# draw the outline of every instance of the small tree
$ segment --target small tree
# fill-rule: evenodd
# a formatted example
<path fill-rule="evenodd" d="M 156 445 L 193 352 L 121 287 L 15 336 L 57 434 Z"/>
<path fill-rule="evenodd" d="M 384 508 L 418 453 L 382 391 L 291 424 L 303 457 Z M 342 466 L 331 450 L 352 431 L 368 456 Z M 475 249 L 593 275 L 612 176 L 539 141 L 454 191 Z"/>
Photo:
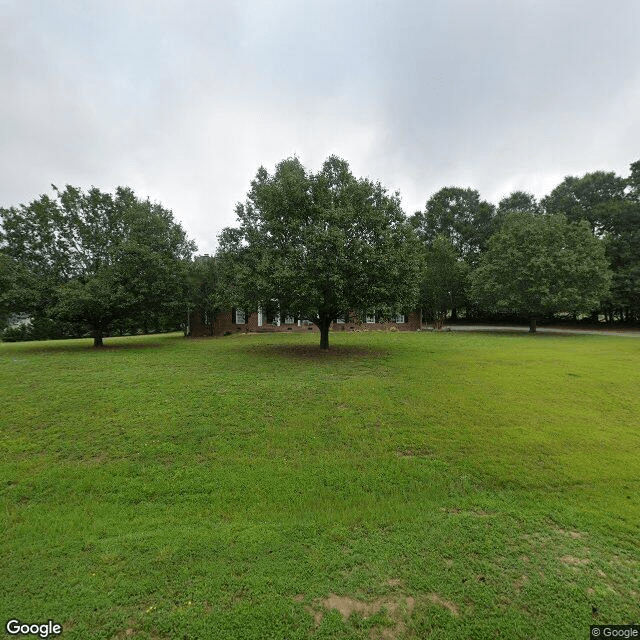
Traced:
<path fill-rule="evenodd" d="M 594 237 L 587 222 L 569 223 L 563 215 L 542 216 L 531 213 L 513 213 L 507 217 L 505 224 L 490 240 L 487 252 L 481 257 L 479 266 L 471 275 L 471 295 L 482 306 L 496 310 L 513 310 L 529 315 L 531 333 L 536 332 L 536 319 L 540 316 L 564 311 L 576 313 L 589 312 L 606 294 L 610 285 L 611 277 L 601 241 Z"/>
<path fill-rule="evenodd" d="M 243 308 L 272 308 L 275 304 L 279 310 L 312 322 L 321 330 L 320 348 L 328 349 L 330 323 L 352 311 L 361 318 L 374 312 L 389 318 L 417 302 L 419 282 L 419 242 L 401 209 L 398 193 L 392 196 L 379 184 L 353 176 L 346 161 L 331 155 L 317 174 L 308 173 L 296 158 L 281 161 L 272 176 L 260 167 L 244 204 L 236 206 L 240 227 L 225 229 L 220 236 L 221 257 L 233 266 L 229 289 L 233 304 Z"/>

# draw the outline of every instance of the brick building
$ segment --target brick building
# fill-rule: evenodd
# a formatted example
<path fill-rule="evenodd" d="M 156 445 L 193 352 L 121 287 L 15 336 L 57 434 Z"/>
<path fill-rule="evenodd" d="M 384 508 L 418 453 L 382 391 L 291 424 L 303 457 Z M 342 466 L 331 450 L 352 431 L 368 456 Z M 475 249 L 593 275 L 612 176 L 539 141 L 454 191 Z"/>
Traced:
<path fill-rule="evenodd" d="M 197 310 L 190 317 L 190 335 L 194 337 L 244 332 L 319 332 L 318 327 L 310 322 L 290 315 L 282 314 L 268 314 L 261 311 L 248 314 L 238 308 L 218 314 L 212 323 Z M 405 315 L 397 316 L 394 321 L 384 321 L 376 315 L 368 316 L 362 322 L 339 320 L 331 324 L 330 331 L 351 331 L 367 329 L 372 330 L 388 330 L 394 326 L 397 330 L 415 331 L 421 328 L 420 311 L 413 311 Z"/>

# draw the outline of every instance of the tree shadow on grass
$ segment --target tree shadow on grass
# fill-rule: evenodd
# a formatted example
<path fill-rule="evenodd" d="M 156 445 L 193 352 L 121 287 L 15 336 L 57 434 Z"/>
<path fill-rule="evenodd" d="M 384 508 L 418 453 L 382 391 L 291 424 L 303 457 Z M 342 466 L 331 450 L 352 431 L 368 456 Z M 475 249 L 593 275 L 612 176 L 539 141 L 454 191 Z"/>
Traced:
<path fill-rule="evenodd" d="M 319 345 L 303 344 L 262 344 L 249 346 L 246 350 L 257 355 L 268 356 L 273 356 L 295 360 L 308 361 L 325 361 L 351 359 L 361 359 L 375 357 L 384 357 L 390 355 L 390 351 L 349 345 L 330 346 L 328 350 L 320 349 Z"/>
<path fill-rule="evenodd" d="M 66 340 L 41 342 L 36 341 L 15 343 L 5 343 L 12 346 L 3 353 L 5 354 L 37 354 L 66 352 L 71 353 L 106 353 L 116 351 L 137 351 L 151 349 L 158 349 L 168 346 L 174 340 L 184 339 L 182 335 L 163 337 L 159 339 L 146 339 L 146 337 L 106 337 L 104 346 L 94 347 L 92 338 L 83 338 Z"/>
<path fill-rule="evenodd" d="M 574 334 L 555 332 L 537 332 L 533 334 L 528 332 L 528 330 L 519 330 L 521 329 L 508 330 L 468 329 L 470 330 L 452 330 L 451 333 L 463 334 L 484 335 L 521 338 L 524 337 L 543 338 L 554 337 L 571 338 L 582 337 L 582 334 Z M 583 334 L 586 335 L 594 335 L 592 334 Z"/>

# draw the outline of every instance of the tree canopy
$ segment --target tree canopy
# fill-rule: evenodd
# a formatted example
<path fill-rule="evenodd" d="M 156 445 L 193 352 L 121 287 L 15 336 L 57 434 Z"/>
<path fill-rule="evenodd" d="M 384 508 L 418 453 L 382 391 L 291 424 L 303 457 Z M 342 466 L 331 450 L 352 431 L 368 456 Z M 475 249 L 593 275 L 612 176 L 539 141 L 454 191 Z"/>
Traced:
<path fill-rule="evenodd" d="M 428 244 L 434 241 L 436 237 L 441 236 L 448 238 L 464 260 L 471 266 L 475 265 L 489 238 L 495 230 L 495 209 L 492 204 L 481 199 L 477 190 L 454 187 L 446 187 L 433 194 L 427 202 L 424 212 L 417 212 L 412 216 L 411 221 L 421 239 Z"/>
<path fill-rule="evenodd" d="M 328 348 L 330 322 L 354 312 L 361 319 L 374 312 L 386 317 L 402 312 L 416 303 L 418 295 L 420 258 L 418 239 L 402 211 L 398 194 L 390 195 L 380 183 L 354 177 L 347 162 L 331 155 L 316 174 L 308 172 L 295 157 L 279 162 L 273 176 L 261 167 L 252 183 L 246 201 L 237 205 L 238 227 L 225 229 L 220 236 L 220 255 L 234 266 L 229 288 L 234 305 L 248 309 L 278 307 L 280 311 L 311 321 L 319 327 L 321 334 L 320 348 Z"/>
<path fill-rule="evenodd" d="M 86 324 L 92 333 L 95 346 L 101 346 L 103 335 L 115 320 L 134 317 L 144 318 L 173 311 L 182 303 L 184 282 L 183 264 L 195 247 L 170 212 L 159 204 L 137 198 L 131 189 L 119 187 L 113 195 L 91 188 L 86 192 L 68 185 L 64 190 L 54 189 L 54 197 L 44 195 L 27 205 L 0 209 L 0 252 L 20 267 L 22 275 L 14 299 L 17 311 Z"/>
<path fill-rule="evenodd" d="M 438 236 L 425 248 L 424 269 L 422 273 L 420 303 L 427 316 L 431 318 L 436 329 L 440 329 L 444 325 L 448 310 L 465 305 L 465 294 L 469 267 L 459 256 L 451 241 L 443 236 Z"/>
<path fill-rule="evenodd" d="M 533 213 L 520 212 L 509 215 L 500 230 L 490 239 L 488 249 L 482 256 L 478 267 L 471 276 L 471 289 L 473 297 L 486 307 L 495 310 L 516 311 L 530 316 L 531 331 L 535 332 L 536 317 L 561 312 L 579 313 L 591 311 L 608 292 L 611 278 L 602 242 L 592 234 L 587 222 L 569 223 L 564 215 L 539 216 Z"/>
<path fill-rule="evenodd" d="M 581 177 L 568 176 L 547 196 L 541 200 L 541 204 L 544 210 L 550 214 L 560 213 L 565 215 L 569 221 L 587 220 L 595 234 L 600 235 L 605 230 L 611 204 L 624 201 L 626 181 L 612 172 L 597 171 L 588 173 Z"/>
<path fill-rule="evenodd" d="M 231 306 L 229 301 L 228 284 L 225 280 L 223 267 L 220 257 L 207 255 L 196 256 L 189 264 L 187 270 L 187 284 L 188 290 L 187 311 L 188 315 L 195 310 L 199 313 L 201 322 L 209 330 L 209 335 L 213 335 L 217 316 Z"/>
<path fill-rule="evenodd" d="M 516 212 L 528 212 L 539 213 L 539 206 L 534 195 L 523 191 L 513 191 L 512 193 L 500 200 L 496 213 L 499 220 L 502 221 L 508 214 Z"/>

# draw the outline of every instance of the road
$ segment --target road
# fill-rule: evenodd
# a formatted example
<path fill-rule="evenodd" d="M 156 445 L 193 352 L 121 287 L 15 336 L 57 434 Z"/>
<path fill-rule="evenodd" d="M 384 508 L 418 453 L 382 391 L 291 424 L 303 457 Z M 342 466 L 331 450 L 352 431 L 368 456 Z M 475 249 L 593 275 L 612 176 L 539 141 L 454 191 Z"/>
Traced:
<path fill-rule="evenodd" d="M 537 333 L 562 334 L 572 334 L 579 335 L 583 334 L 594 335 L 604 335 L 628 337 L 640 338 L 640 330 L 590 329 L 576 329 L 560 327 L 542 327 L 538 326 Z M 518 325 L 473 325 L 456 324 L 452 325 L 447 325 L 446 328 L 452 331 L 477 331 L 500 332 L 528 332 L 528 326 Z"/>

